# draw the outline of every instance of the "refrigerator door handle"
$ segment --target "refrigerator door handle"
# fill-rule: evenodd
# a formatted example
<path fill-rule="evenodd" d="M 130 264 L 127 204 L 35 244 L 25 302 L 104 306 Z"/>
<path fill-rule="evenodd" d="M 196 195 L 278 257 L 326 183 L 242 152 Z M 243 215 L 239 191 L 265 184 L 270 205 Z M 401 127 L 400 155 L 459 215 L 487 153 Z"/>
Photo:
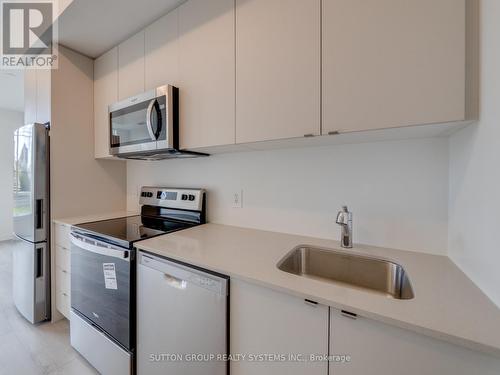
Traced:
<path fill-rule="evenodd" d="M 43 212 L 44 200 L 42 199 L 37 199 L 36 202 L 36 212 L 35 217 L 36 229 L 43 229 L 44 225 L 43 220 Z"/>
<path fill-rule="evenodd" d="M 43 248 L 37 248 L 36 251 L 36 278 L 39 278 L 43 276 L 43 261 L 44 259 Z"/>

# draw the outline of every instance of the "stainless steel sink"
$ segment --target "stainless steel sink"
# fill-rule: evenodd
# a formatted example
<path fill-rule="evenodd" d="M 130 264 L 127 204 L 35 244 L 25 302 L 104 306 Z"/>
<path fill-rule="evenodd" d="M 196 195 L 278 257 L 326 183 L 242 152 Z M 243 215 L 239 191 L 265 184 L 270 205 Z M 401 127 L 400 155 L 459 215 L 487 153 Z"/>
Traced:
<path fill-rule="evenodd" d="M 413 299 L 414 295 L 408 275 L 402 266 L 396 263 L 375 257 L 361 256 L 347 252 L 302 245 L 295 248 L 282 259 L 277 265 L 280 270 L 300 276 L 331 282 L 342 283 L 351 286 L 375 291 L 397 299 Z"/>

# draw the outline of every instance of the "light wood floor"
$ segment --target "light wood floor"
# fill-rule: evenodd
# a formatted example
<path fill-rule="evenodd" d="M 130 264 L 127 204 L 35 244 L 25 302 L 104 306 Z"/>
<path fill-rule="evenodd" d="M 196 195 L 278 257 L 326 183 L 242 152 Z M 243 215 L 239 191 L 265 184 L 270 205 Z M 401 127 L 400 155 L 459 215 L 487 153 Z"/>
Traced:
<path fill-rule="evenodd" d="M 93 368 L 70 346 L 69 335 L 69 325 L 67 320 L 63 320 L 56 323 L 45 323 L 34 326 L 29 323 L 19 314 L 14 305 L 12 297 L 12 287 L 11 248 L 15 245 L 14 241 L 0 242 L 0 375 L 67 375 L 76 374 L 80 375 L 97 374 Z"/>

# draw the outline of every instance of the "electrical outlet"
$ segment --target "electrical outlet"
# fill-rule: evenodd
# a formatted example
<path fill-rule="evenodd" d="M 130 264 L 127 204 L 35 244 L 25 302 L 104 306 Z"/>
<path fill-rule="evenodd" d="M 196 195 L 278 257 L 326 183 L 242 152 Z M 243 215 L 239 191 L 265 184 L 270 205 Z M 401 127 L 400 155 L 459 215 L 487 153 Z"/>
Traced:
<path fill-rule="evenodd" d="M 240 191 L 235 191 L 233 192 L 232 203 L 232 207 L 235 208 L 243 208 L 243 190 L 238 190 Z"/>

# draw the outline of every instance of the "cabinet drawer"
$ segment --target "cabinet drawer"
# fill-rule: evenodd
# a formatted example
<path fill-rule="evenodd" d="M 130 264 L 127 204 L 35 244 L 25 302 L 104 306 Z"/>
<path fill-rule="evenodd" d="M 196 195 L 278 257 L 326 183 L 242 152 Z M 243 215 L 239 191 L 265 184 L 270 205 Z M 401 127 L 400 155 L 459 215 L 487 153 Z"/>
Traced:
<path fill-rule="evenodd" d="M 63 314 L 67 319 L 70 319 L 70 306 L 71 306 L 69 293 L 58 291 L 56 293 L 56 306 L 57 310 Z"/>
<path fill-rule="evenodd" d="M 62 292 L 69 294 L 70 292 L 70 274 L 68 271 L 64 270 L 59 267 L 56 266 L 56 290 Z"/>
<path fill-rule="evenodd" d="M 70 272 L 71 268 L 70 257 L 70 250 L 62 247 L 58 245 L 56 245 L 56 266 L 62 269 L 63 270 Z"/>
<path fill-rule="evenodd" d="M 55 226 L 54 232 L 55 236 L 55 241 L 56 245 L 58 245 L 69 250 L 71 246 L 70 237 L 69 238 L 70 230 L 70 226 L 68 225 L 64 225 L 56 223 Z"/>

